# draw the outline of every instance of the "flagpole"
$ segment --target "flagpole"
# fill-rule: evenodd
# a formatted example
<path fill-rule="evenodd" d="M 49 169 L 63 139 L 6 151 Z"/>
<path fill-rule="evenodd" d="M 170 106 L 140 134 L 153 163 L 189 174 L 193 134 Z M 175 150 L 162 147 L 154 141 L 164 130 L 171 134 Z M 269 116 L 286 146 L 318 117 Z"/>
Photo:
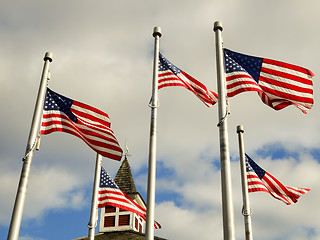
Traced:
<path fill-rule="evenodd" d="M 251 217 L 251 210 L 248 193 L 248 189 L 246 173 L 245 152 L 244 150 L 243 137 L 244 130 L 242 125 L 238 125 L 237 128 L 238 137 L 239 143 L 240 165 L 241 173 L 242 186 L 243 204 L 243 208 L 242 213 L 244 217 L 245 229 L 245 234 L 246 240 L 253 240 L 252 232 Z"/>
<path fill-rule="evenodd" d="M 10 226 L 7 240 L 18 240 L 19 234 L 22 217 L 25 200 L 30 172 L 33 155 L 35 147 L 38 141 L 39 129 L 41 123 L 43 106 L 44 104 L 48 78 L 49 65 L 52 60 L 52 53 L 46 52 L 44 59 L 44 65 L 42 75 L 35 107 L 33 117 L 26 149 L 25 156 L 23 159 L 23 164 L 20 176 L 20 180 L 17 192 L 14 206 Z"/>
<path fill-rule="evenodd" d="M 216 41 L 216 58 L 217 74 L 218 96 L 219 120 L 218 128 L 219 126 L 220 148 L 221 174 L 222 201 L 223 220 L 224 240 L 231 240 L 235 239 L 234 226 L 233 206 L 232 197 L 231 176 L 230 163 L 229 146 L 228 142 L 227 121 L 227 117 L 228 113 L 226 101 L 226 94 L 225 75 L 222 44 L 222 40 L 221 33 L 223 29 L 220 21 L 216 21 L 214 24 L 214 29 Z"/>
<path fill-rule="evenodd" d="M 101 155 L 97 153 L 96 159 L 95 172 L 93 188 L 92 199 L 91 209 L 90 220 L 88 224 L 88 229 L 89 227 L 88 234 L 88 240 L 94 240 L 95 232 L 95 228 L 97 224 L 97 211 L 98 195 L 98 191 L 100 179 L 101 169 L 102 157 Z"/>
<path fill-rule="evenodd" d="M 154 240 L 154 227 L 155 195 L 155 191 L 156 169 L 156 141 L 157 119 L 158 95 L 158 73 L 159 51 L 159 40 L 162 35 L 160 27 L 154 27 L 153 37 L 155 38 L 154 53 L 153 83 L 152 86 L 152 97 L 149 105 L 151 109 L 150 137 L 149 146 L 148 184 L 147 191 L 147 202 L 146 223 L 146 227 L 145 240 Z"/>

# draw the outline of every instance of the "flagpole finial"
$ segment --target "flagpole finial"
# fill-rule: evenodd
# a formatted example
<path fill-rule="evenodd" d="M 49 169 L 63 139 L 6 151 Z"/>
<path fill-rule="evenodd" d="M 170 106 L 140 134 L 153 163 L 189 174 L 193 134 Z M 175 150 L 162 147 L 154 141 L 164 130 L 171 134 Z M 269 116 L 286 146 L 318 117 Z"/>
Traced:
<path fill-rule="evenodd" d="M 155 26 L 157 27 L 154 27 L 153 36 L 154 37 L 158 36 L 161 37 L 162 36 L 161 29 L 159 26 Z"/>
<path fill-rule="evenodd" d="M 244 130 L 242 125 L 238 125 L 237 128 L 237 133 L 243 133 L 244 131 Z"/>
<path fill-rule="evenodd" d="M 214 26 L 213 30 L 215 31 L 219 30 L 222 31 L 223 29 L 222 25 L 220 21 L 216 21 L 214 24 Z"/>
<path fill-rule="evenodd" d="M 52 61 L 52 53 L 50 52 L 46 52 L 44 59 L 44 61 L 49 60 L 51 63 Z"/>

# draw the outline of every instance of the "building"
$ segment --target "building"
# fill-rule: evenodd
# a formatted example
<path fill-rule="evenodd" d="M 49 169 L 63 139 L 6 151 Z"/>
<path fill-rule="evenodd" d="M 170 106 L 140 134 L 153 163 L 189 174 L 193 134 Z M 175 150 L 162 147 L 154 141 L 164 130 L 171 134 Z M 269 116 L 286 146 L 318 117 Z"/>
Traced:
<path fill-rule="evenodd" d="M 95 235 L 95 240 L 144 240 L 146 236 L 142 233 L 145 231 L 145 223 L 140 216 L 135 213 L 131 212 L 115 207 L 107 206 L 101 209 L 100 220 L 99 233 Z M 141 195 L 137 192 L 134 181 L 132 175 L 131 169 L 126 155 L 118 171 L 114 180 L 118 187 L 140 206 L 146 208 L 146 204 Z M 83 237 L 73 240 L 87 240 L 89 237 Z M 154 240 L 166 240 L 166 239 L 155 236 Z"/>

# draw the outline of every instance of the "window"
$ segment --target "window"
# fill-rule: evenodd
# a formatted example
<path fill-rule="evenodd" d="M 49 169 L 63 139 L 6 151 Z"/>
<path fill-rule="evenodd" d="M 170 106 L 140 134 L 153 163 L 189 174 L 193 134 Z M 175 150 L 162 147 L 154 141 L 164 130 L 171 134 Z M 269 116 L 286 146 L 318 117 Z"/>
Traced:
<path fill-rule="evenodd" d="M 116 207 L 110 206 L 106 206 L 105 209 L 105 213 L 112 213 L 116 212 Z"/>
<path fill-rule="evenodd" d="M 138 229 L 139 229 L 139 225 L 138 220 L 135 216 L 135 228 Z"/>
<path fill-rule="evenodd" d="M 118 225 L 121 226 L 126 226 L 130 224 L 130 215 L 119 215 L 119 221 Z"/>
<path fill-rule="evenodd" d="M 135 213 L 118 208 L 118 207 L 107 206 L 102 209 L 100 219 L 100 232 L 114 231 L 121 230 L 133 230 L 139 232 L 143 232 L 145 227 L 144 225 L 144 221 L 140 216 Z"/>
<path fill-rule="evenodd" d="M 142 232 L 143 231 L 142 226 L 142 221 L 141 217 L 136 215 L 135 217 L 135 221 L 134 226 L 135 230 L 140 231 L 138 232 Z"/>
<path fill-rule="evenodd" d="M 104 219 L 104 227 L 114 227 L 115 225 L 115 216 L 106 216 Z"/>

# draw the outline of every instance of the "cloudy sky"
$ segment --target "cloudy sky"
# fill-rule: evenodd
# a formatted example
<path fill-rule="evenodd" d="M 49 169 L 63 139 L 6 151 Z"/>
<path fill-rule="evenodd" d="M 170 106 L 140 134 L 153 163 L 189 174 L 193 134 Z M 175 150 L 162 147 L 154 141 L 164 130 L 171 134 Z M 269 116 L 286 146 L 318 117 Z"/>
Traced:
<path fill-rule="evenodd" d="M 138 190 L 146 200 L 150 112 L 148 105 L 151 95 L 154 39 L 152 33 L 155 26 L 161 26 L 163 35 L 160 41 L 161 52 L 173 63 L 203 83 L 211 90 L 217 91 L 215 49 L 213 26 L 215 21 L 221 21 L 224 28 L 222 33 L 225 47 L 244 53 L 283 61 L 305 67 L 314 72 L 314 106 L 306 115 L 292 105 L 278 112 L 263 104 L 255 92 L 244 93 L 230 99 L 231 112 L 228 119 L 236 239 L 244 239 L 238 144 L 236 130 L 239 124 L 243 125 L 246 152 L 262 167 L 287 186 L 312 188 L 310 192 L 301 197 L 295 205 L 287 206 L 266 193 L 250 193 L 254 239 L 283 240 L 320 239 L 320 216 L 318 206 L 320 195 L 320 127 L 319 92 L 318 77 L 320 73 L 320 35 L 316 27 L 320 20 L 320 2 L 316 0 L 300 1 L 295 0 L 271 1 L 242 0 L 162 1 L 123 0 L 117 1 L 41 1 L 32 0 L 27 1 L 1 1 L 0 16 L 0 105 L 2 110 L 0 154 L 0 238 L 4 240 L 7 236 L 24 154 L 43 65 L 43 56 L 48 50 L 53 53 L 49 86 L 61 94 L 96 107 L 108 113 L 111 118 L 113 129 L 121 145 L 127 144 L 131 155 L 129 160 Z M 223 239 L 222 223 L 218 120 L 217 104 L 209 109 L 196 97 L 183 87 L 162 88 L 159 92 L 157 155 L 156 217 L 164 228 L 154 231 L 156 235 L 170 239 L 203 240 Z M 94 168 L 96 154 L 79 139 L 63 133 L 54 133 L 42 137 L 40 151 L 34 154 L 19 240 L 34 240 L 73 239 L 87 235 L 90 210 Z M 121 163 L 103 158 L 103 166 L 113 178 Z"/>

